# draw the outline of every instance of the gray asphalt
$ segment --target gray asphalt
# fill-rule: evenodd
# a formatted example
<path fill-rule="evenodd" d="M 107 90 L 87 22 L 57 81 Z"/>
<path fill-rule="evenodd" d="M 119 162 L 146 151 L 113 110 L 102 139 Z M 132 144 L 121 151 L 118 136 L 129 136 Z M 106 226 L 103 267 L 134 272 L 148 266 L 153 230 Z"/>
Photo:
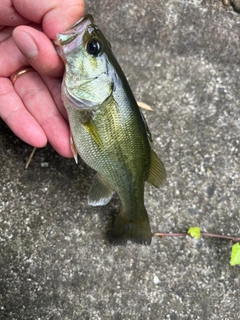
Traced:
<path fill-rule="evenodd" d="M 237 319 L 240 311 L 239 266 L 230 267 L 231 242 L 223 240 L 204 238 L 197 240 L 190 238 L 154 238 L 151 246 L 130 245 L 124 246 L 111 246 L 105 235 L 113 214 L 117 212 L 119 205 L 117 197 L 106 207 L 94 208 L 87 206 L 87 196 L 94 173 L 82 162 L 77 166 L 72 159 L 64 159 L 49 146 L 37 151 L 28 169 L 23 168 L 32 148 L 22 142 L 0 121 L 1 186 L 0 219 L 0 319 L 75 319 L 119 319 L 222 320 Z M 240 15 L 230 7 L 224 7 L 220 0 L 170 0 L 166 1 L 152 0 L 113 1 L 109 0 L 88 0 L 86 12 L 93 13 L 96 22 L 106 34 L 138 100 L 148 103 L 155 111 L 145 113 L 154 141 L 154 148 L 165 164 L 168 174 L 168 181 L 158 189 L 146 185 L 145 201 L 153 232 L 186 232 L 190 226 L 198 226 L 206 232 L 240 236 L 240 213 L 239 144 L 240 124 L 239 99 L 240 65 L 239 61 Z"/>

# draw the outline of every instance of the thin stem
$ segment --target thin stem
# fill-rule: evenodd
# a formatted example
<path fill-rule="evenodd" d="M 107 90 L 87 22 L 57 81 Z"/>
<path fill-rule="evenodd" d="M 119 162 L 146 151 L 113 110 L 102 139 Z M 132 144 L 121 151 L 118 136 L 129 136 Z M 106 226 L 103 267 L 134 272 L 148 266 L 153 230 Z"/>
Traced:
<path fill-rule="evenodd" d="M 157 233 L 159 232 L 155 233 L 152 235 L 155 237 L 165 238 L 163 237 L 182 237 L 182 236 L 184 237 L 188 235 L 187 233 Z"/>
<path fill-rule="evenodd" d="M 239 237 L 235 237 L 222 235 L 207 233 L 201 233 L 199 234 L 203 237 L 212 237 L 221 239 L 230 240 L 234 242 L 240 242 L 240 238 Z M 162 238 L 167 237 L 185 237 L 189 235 L 188 233 L 160 233 L 158 232 L 153 234 L 154 237 L 158 237 Z"/>
<path fill-rule="evenodd" d="M 236 242 L 240 241 L 240 238 L 239 237 L 235 237 L 222 235 L 207 233 L 201 233 L 201 236 L 206 237 L 212 237 L 228 240 L 232 240 L 230 241 Z"/>

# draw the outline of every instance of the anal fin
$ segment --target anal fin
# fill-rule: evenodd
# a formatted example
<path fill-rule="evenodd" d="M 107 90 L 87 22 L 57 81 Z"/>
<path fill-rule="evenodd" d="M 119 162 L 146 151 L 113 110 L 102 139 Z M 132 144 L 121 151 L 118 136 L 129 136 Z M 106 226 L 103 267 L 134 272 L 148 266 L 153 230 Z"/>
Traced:
<path fill-rule="evenodd" d="M 92 206 L 102 206 L 107 204 L 111 199 L 114 192 L 106 183 L 99 174 L 96 174 L 94 178 L 94 180 L 89 192 L 88 199 L 88 204 Z"/>
<path fill-rule="evenodd" d="M 150 169 L 147 181 L 149 183 L 156 187 L 158 187 L 163 183 L 167 176 L 166 171 L 164 165 L 153 150 L 151 150 L 150 165 Z"/>

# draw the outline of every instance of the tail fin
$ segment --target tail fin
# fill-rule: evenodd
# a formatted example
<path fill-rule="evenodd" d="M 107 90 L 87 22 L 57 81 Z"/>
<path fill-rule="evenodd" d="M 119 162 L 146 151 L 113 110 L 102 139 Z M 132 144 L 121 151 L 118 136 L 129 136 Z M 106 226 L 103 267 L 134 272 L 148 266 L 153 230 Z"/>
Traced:
<path fill-rule="evenodd" d="M 143 212 L 140 216 L 140 220 L 138 215 L 136 219 L 132 218 L 130 219 L 122 210 L 116 218 L 114 222 L 113 227 L 108 233 L 109 241 L 115 244 L 125 244 L 129 241 L 137 243 L 146 245 L 150 245 L 151 243 L 152 236 L 149 224 L 148 216 L 145 207 Z"/>

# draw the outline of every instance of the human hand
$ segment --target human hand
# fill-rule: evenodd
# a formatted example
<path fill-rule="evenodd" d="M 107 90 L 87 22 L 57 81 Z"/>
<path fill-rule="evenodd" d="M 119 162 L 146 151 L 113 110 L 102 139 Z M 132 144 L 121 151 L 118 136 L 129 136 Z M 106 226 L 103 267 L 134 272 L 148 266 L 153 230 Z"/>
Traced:
<path fill-rule="evenodd" d="M 57 33 L 62 31 L 75 22 L 84 14 L 84 0 L 44 0 L 40 1 L 24 0 L 1 0 L 0 7 L 0 108 L 0 116 L 17 136 L 28 144 L 38 148 L 44 147 L 48 141 L 58 153 L 66 157 L 72 157 L 69 137 L 70 135 L 66 112 L 62 104 L 60 91 L 63 71 L 64 67 L 60 58 L 57 54 L 50 39 L 55 39 Z M 11 80 L 20 68 L 28 68 L 30 65 L 35 70 L 22 75 L 12 84 Z"/>

